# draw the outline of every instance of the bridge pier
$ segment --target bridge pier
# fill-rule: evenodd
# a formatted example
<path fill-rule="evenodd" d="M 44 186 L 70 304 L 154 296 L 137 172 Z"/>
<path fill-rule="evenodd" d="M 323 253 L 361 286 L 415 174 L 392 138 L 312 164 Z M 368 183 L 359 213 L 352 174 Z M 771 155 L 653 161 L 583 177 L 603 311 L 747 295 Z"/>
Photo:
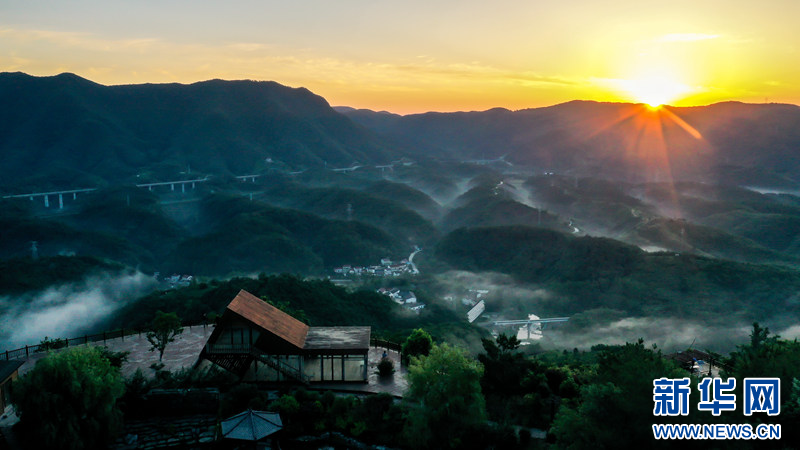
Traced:
<path fill-rule="evenodd" d="M 182 180 L 168 181 L 162 182 L 148 183 L 136 184 L 136 187 L 145 188 L 149 191 L 153 191 L 155 187 L 161 186 L 165 186 L 169 185 L 170 191 L 175 192 L 176 190 L 176 185 L 180 185 L 180 189 L 183 194 L 187 191 L 187 185 L 190 184 L 192 189 L 196 188 L 197 183 L 201 183 L 207 181 L 208 177 L 200 179 Z"/>
<path fill-rule="evenodd" d="M 32 193 L 12 195 L 3 196 L 2 198 L 27 198 L 31 201 L 38 197 L 42 197 L 45 209 L 50 207 L 50 196 L 58 196 L 58 209 L 64 209 L 64 197 L 68 194 L 72 194 L 72 199 L 77 200 L 77 193 L 82 193 L 97 190 L 94 188 L 89 188 L 87 189 L 80 189 L 45 192 Z"/>

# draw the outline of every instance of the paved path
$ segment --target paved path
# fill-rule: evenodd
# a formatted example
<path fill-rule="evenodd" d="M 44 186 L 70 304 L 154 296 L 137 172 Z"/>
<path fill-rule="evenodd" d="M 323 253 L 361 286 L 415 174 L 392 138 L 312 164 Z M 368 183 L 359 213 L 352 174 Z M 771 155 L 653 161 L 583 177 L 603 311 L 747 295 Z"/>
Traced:
<path fill-rule="evenodd" d="M 310 388 L 331 389 L 346 391 L 372 393 L 385 392 L 400 398 L 407 391 L 406 368 L 400 366 L 400 353 L 380 347 L 371 347 L 369 351 L 368 368 L 368 383 L 312 383 Z M 214 329 L 213 325 L 201 326 L 185 327 L 183 333 L 176 337 L 174 342 L 167 345 L 163 357 L 164 369 L 172 372 L 193 366 L 197 361 L 200 352 Z M 150 351 L 150 345 L 144 334 L 112 339 L 105 341 L 91 342 L 87 345 L 105 346 L 114 351 L 130 351 L 127 361 L 122 365 L 122 375 L 127 378 L 134 374 L 138 368 L 148 377 L 154 376 L 155 372 L 149 367 L 158 361 L 158 351 Z M 383 378 L 377 375 L 377 365 L 380 361 L 385 350 L 394 363 L 395 372 L 392 376 Z M 33 354 L 19 369 L 20 377 L 32 369 L 39 360 L 48 354 L 43 352 Z"/>
<path fill-rule="evenodd" d="M 365 393 L 386 393 L 401 398 L 407 389 L 406 368 L 400 366 L 400 356 L 398 352 L 380 347 L 373 347 L 369 349 L 368 383 L 312 383 L 309 387 L 313 389 L 328 389 L 340 392 Z M 183 333 L 166 347 L 162 362 L 166 370 L 173 371 L 193 366 L 213 329 L 213 325 L 206 326 L 185 327 Z M 150 351 L 150 345 L 144 334 L 93 342 L 85 345 L 106 346 L 111 350 L 131 352 L 122 368 L 122 375 L 127 378 L 134 374 L 138 368 L 148 377 L 154 376 L 155 371 L 149 367 L 158 360 L 158 351 Z M 6 410 L 0 412 L 0 449 L 6 445 L 12 449 L 21 448 L 15 438 L 11 428 L 19 420 L 10 405 Z M 395 373 L 388 377 L 380 377 L 377 372 L 377 365 L 385 352 L 394 363 Z M 32 354 L 19 369 L 20 377 L 31 370 L 39 360 L 46 356 L 46 352 Z M 65 350 L 60 348 L 56 352 Z"/>
<path fill-rule="evenodd" d="M 411 266 L 412 270 L 411 270 L 413 274 L 419 274 L 419 271 L 416 265 L 413 261 L 413 260 L 417 253 L 418 253 L 422 251 L 422 249 L 418 247 L 417 246 L 415 251 L 411 253 L 408 259 L 409 263 Z"/>
<path fill-rule="evenodd" d="M 165 370 L 174 371 L 194 365 L 202 348 L 213 330 L 213 325 L 201 326 L 184 327 L 183 333 L 177 336 L 174 341 L 166 346 L 162 361 Z M 147 376 L 153 376 L 154 372 L 149 366 L 158 362 L 158 351 L 150 351 L 150 345 L 144 334 L 112 339 L 104 341 L 91 342 L 87 345 L 100 346 L 104 345 L 113 351 L 130 351 L 127 362 L 122 366 L 122 373 L 124 377 L 129 377 L 139 369 Z M 37 362 L 48 353 L 34 353 L 20 368 L 19 371 L 20 377 L 33 368 Z"/>
<path fill-rule="evenodd" d="M 311 383 L 308 387 L 312 389 L 335 390 L 341 392 L 366 393 L 387 393 L 398 398 L 402 397 L 408 388 L 407 379 L 407 371 L 405 367 L 401 367 L 400 362 L 400 354 L 394 350 L 390 350 L 380 347 L 371 347 L 369 350 L 368 361 L 368 383 Z M 387 377 L 379 377 L 377 366 L 381 359 L 384 351 L 387 351 L 387 357 L 393 361 L 395 369 L 395 373 Z"/>

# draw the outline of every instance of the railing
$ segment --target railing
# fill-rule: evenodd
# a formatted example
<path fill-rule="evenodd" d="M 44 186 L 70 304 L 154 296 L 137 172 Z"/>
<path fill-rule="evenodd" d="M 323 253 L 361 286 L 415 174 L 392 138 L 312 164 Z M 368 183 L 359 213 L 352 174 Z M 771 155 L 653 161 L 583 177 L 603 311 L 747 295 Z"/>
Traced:
<path fill-rule="evenodd" d="M 380 347 L 399 352 L 401 352 L 402 348 L 401 344 L 396 343 L 376 338 L 370 338 L 370 346 L 375 347 Z"/>
<path fill-rule="evenodd" d="M 284 374 L 285 375 L 300 381 L 306 384 L 310 382 L 311 378 L 303 373 L 298 369 L 283 362 L 271 355 L 268 355 L 254 348 L 253 349 L 252 354 L 256 359 L 265 363 L 274 369 Z"/>
<path fill-rule="evenodd" d="M 250 344 L 223 344 L 217 343 L 212 345 L 207 346 L 206 351 L 210 354 L 250 354 L 252 347 Z"/>
<path fill-rule="evenodd" d="M 7 360 L 26 359 L 35 353 L 78 345 L 88 344 L 90 342 L 106 341 L 113 339 L 123 339 L 127 336 L 136 335 L 140 336 L 149 330 L 138 328 L 124 328 L 119 330 L 105 331 L 101 333 L 72 338 L 55 339 L 49 340 L 44 344 L 27 345 L 21 348 L 0 352 L 0 360 Z M 190 329 L 197 326 L 203 326 L 204 328 L 209 324 L 203 323 L 202 324 L 188 325 L 183 327 Z"/>
<path fill-rule="evenodd" d="M 402 346 L 401 344 L 372 337 L 370 339 L 370 346 L 375 347 L 384 348 L 388 350 L 392 350 L 397 352 L 400 356 L 400 365 L 402 366 L 408 362 L 406 360 L 404 363 L 404 359 L 402 355 Z"/>

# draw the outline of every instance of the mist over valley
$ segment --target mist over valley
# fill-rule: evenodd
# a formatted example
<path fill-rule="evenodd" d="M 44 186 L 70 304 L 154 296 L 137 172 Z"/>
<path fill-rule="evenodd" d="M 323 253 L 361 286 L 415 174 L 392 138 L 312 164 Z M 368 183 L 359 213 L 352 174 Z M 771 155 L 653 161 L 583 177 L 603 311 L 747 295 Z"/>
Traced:
<path fill-rule="evenodd" d="M 202 303 L 173 303 L 179 316 L 191 322 L 222 311 L 227 293 L 219 284 L 286 273 L 351 292 L 391 289 L 413 292 L 425 307 L 414 311 L 383 298 L 385 311 L 366 316 L 398 336 L 422 323 L 476 351 L 491 332 L 517 332 L 492 326 L 492 321 L 565 316 L 570 322 L 548 328 L 534 345 L 544 349 L 572 349 L 644 339 L 672 351 L 692 346 L 723 352 L 734 350 L 756 320 L 787 337 L 796 336 L 800 286 L 800 158 L 800 109 L 794 105 L 722 103 L 702 107 L 653 109 L 640 104 L 573 102 L 538 109 L 399 115 L 331 106 L 306 89 L 291 89 L 272 82 L 216 80 L 192 84 L 102 86 L 69 73 L 47 78 L 5 72 L 0 75 L 0 155 L 5 163 L 0 167 L 0 257 L 6 267 L 24 270 L 0 284 L 1 342 L 8 348 L 37 343 L 43 337 L 71 337 L 106 326 L 143 326 L 152 318 L 130 313 L 139 305 L 196 294 Z M 465 315 L 478 301 L 470 291 L 486 291 L 484 317 L 469 325 Z M 65 279 L 53 275 L 54 265 L 81 267 L 89 257 L 93 261 Z M 317 318 L 325 299 L 306 299 L 301 308 Z M 384 268 L 408 265 L 413 253 L 416 271 Z M 358 316 L 362 311 L 342 300 L 341 307 Z"/>

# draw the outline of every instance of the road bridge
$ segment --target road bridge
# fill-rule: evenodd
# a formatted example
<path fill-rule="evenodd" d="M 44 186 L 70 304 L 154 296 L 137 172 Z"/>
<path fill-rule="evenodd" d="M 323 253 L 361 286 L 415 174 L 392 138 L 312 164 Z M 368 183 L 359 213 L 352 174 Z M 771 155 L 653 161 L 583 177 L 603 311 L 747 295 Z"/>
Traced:
<path fill-rule="evenodd" d="M 171 191 L 175 191 L 175 186 L 179 184 L 181 188 L 181 192 L 185 192 L 186 188 L 186 185 L 191 185 L 191 189 L 195 189 L 196 183 L 200 183 L 208 181 L 210 177 L 207 177 L 200 179 L 171 181 L 150 183 L 136 184 L 137 187 L 146 188 L 150 191 L 152 191 L 153 187 L 164 186 L 170 185 Z"/>
<path fill-rule="evenodd" d="M 235 178 L 240 180 L 243 182 L 247 182 L 245 181 L 249 180 L 254 183 L 255 183 L 255 179 L 260 177 L 263 175 L 259 174 L 253 174 L 251 175 L 246 175 L 236 176 Z"/>
<path fill-rule="evenodd" d="M 45 207 L 49 209 L 50 203 L 50 196 L 58 196 L 59 209 L 63 209 L 64 205 L 64 195 L 72 194 L 73 200 L 76 200 L 78 193 L 84 193 L 93 191 L 97 188 L 86 188 L 84 189 L 77 189 L 57 191 L 10 195 L 4 196 L 3 199 L 24 198 L 28 198 L 33 201 L 37 197 L 43 197 Z"/>
<path fill-rule="evenodd" d="M 514 320 L 504 320 L 494 321 L 492 325 L 499 326 L 527 326 L 528 339 L 530 339 L 532 325 L 537 324 L 542 328 L 539 329 L 544 329 L 545 325 L 551 323 L 560 323 L 569 321 L 569 317 L 557 317 L 553 318 L 536 319 Z"/>

